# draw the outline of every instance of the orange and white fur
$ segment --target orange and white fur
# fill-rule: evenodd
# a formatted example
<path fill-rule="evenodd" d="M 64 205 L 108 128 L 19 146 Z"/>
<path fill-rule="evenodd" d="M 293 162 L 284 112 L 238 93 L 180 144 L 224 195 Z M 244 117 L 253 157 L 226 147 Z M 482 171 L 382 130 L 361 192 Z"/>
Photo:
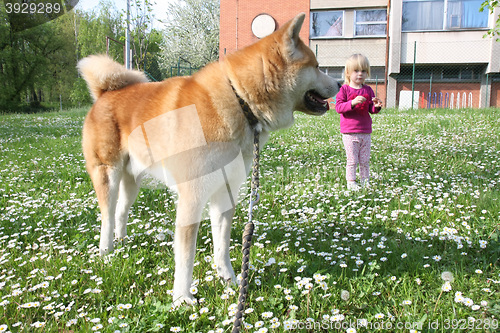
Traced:
<path fill-rule="evenodd" d="M 203 208 L 208 202 L 213 236 L 214 259 L 220 278 L 235 283 L 235 275 L 230 261 L 229 248 L 231 227 L 237 190 L 245 181 L 252 162 L 253 131 L 242 111 L 237 95 L 246 102 L 257 119 L 261 148 L 267 140 L 270 132 L 291 126 L 294 120 L 294 110 L 313 115 L 323 115 L 328 109 L 327 98 L 335 95 L 339 88 L 339 83 L 320 71 L 314 54 L 298 36 L 306 14 L 299 14 L 272 34 L 245 48 L 227 56 L 223 61 L 210 64 L 192 76 L 171 78 L 162 82 L 150 83 L 142 72 L 127 69 L 105 56 L 90 56 L 81 60 L 77 66 L 95 101 L 85 120 L 83 130 L 83 148 L 87 169 L 94 186 L 102 216 L 102 223 L 99 248 L 102 256 L 113 250 L 113 240 L 126 237 L 128 212 L 138 194 L 142 176 L 149 174 L 163 181 L 178 193 L 174 240 L 175 268 L 173 296 L 175 306 L 184 303 L 192 304 L 197 301 L 190 292 L 197 235 Z"/>

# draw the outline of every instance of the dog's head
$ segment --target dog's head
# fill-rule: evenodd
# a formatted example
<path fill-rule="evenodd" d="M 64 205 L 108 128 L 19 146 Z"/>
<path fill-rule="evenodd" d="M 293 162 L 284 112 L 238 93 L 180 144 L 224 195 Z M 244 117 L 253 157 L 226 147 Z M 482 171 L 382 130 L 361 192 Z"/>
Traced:
<path fill-rule="evenodd" d="M 340 86 L 338 82 L 319 70 L 318 62 L 312 50 L 300 39 L 299 34 L 306 15 L 302 13 L 286 23 L 279 29 L 272 34 L 226 58 L 230 66 L 230 77 L 232 81 L 236 81 L 237 89 L 240 94 L 250 105 L 263 124 L 271 130 L 292 126 L 293 121 L 293 111 L 300 111 L 312 115 L 322 115 L 330 109 L 327 99 L 336 95 Z"/>
<path fill-rule="evenodd" d="M 295 83 L 294 92 L 296 95 L 291 97 L 294 101 L 294 110 L 300 111 L 312 115 L 321 115 L 325 113 L 329 110 L 329 104 L 326 99 L 335 96 L 338 92 L 341 84 L 320 70 L 318 62 L 312 50 L 300 39 L 299 34 L 301 28 L 306 14 L 300 14 L 284 26 L 283 41 L 286 51 L 283 55 L 287 58 L 291 74 L 294 73 Z"/>

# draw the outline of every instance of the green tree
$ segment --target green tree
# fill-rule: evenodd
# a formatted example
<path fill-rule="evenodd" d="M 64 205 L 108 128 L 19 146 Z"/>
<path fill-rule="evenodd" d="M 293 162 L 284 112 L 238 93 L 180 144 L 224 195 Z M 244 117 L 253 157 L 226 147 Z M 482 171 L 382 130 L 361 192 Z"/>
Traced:
<path fill-rule="evenodd" d="M 489 10 L 490 13 L 493 13 L 494 9 L 500 5 L 500 1 L 496 0 L 488 0 L 483 2 L 480 8 L 481 13 L 485 10 Z M 490 37 L 499 36 L 500 34 L 500 14 L 495 23 L 495 26 L 491 29 L 488 32 L 485 36 L 492 36 Z M 500 38 L 497 38 L 497 41 L 500 41 Z"/>
<path fill-rule="evenodd" d="M 148 56 L 149 47 L 155 42 L 150 39 L 150 35 L 152 31 L 152 27 L 154 18 L 153 7 L 154 2 L 147 0 L 137 0 L 134 2 L 131 1 L 130 16 L 131 44 L 131 48 L 133 51 L 133 60 L 136 68 L 144 70 L 145 63 Z M 126 12 L 124 12 L 122 16 L 126 17 Z"/>
<path fill-rule="evenodd" d="M 64 36 L 60 34 L 56 24 L 52 21 L 35 27 L 30 29 L 17 32 L 13 31 L 5 17 L 0 17 L 1 21 L 0 26 L 0 102 L 4 106 L 2 107 L 15 105 L 23 102 L 29 102 L 35 105 L 39 104 L 42 99 L 42 85 L 39 83 L 54 74 L 48 70 L 51 62 L 57 53 L 65 48 Z"/>
<path fill-rule="evenodd" d="M 208 63 L 218 59 L 219 45 L 219 1 L 213 0 L 183 0 L 178 2 L 169 4 L 168 12 L 170 13 L 168 20 L 166 21 L 165 36 L 162 47 L 163 59 L 163 66 L 167 69 L 177 64 L 180 59 L 187 61 L 194 67 L 200 67 Z"/>
<path fill-rule="evenodd" d="M 74 26 L 77 44 L 77 58 L 80 59 L 89 55 L 96 54 L 106 54 L 107 49 L 106 42 L 108 37 L 123 43 L 125 36 L 125 30 L 120 13 L 112 2 L 104 0 L 99 3 L 98 10 L 88 12 L 78 11 L 75 19 Z M 119 44 L 110 40 L 109 47 L 109 56 L 122 64 L 124 60 L 124 48 L 123 44 Z"/>

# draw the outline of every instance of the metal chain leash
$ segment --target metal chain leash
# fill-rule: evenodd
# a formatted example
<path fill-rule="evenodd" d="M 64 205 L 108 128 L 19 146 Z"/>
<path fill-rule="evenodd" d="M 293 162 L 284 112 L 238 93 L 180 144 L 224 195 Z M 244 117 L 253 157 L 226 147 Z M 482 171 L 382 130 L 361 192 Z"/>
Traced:
<path fill-rule="evenodd" d="M 243 251 L 242 266 L 241 279 L 239 293 L 239 301 L 233 325 L 232 333 L 239 333 L 243 322 L 243 315 L 245 308 L 245 304 L 248 292 L 249 278 L 249 262 L 251 242 L 254 229 L 254 225 L 252 221 L 252 217 L 254 205 L 258 203 L 260 197 L 258 192 L 259 184 L 259 130 L 255 129 L 254 131 L 253 162 L 251 186 L 251 192 L 249 209 L 248 222 L 246 223 L 242 239 L 242 253 Z"/>

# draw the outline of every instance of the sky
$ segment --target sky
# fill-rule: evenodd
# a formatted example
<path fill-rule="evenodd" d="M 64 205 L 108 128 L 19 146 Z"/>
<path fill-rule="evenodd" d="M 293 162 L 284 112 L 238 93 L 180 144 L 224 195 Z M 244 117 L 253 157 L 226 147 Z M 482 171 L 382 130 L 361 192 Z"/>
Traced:
<path fill-rule="evenodd" d="M 165 19 L 167 16 L 167 8 L 169 3 L 177 1 L 175 0 L 156 0 L 156 4 L 154 6 L 154 13 L 157 20 Z M 78 4 L 76 8 L 84 10 L 88 10 L 96 8 L 98 5 L 100 0 L 79 0 Z M 127 2 L 126 0 L 111 0 L 119 10 L 125 10 Z M 161 29 L 163 25 L 158 21 L 154 23 L 154 28 Z"/>

